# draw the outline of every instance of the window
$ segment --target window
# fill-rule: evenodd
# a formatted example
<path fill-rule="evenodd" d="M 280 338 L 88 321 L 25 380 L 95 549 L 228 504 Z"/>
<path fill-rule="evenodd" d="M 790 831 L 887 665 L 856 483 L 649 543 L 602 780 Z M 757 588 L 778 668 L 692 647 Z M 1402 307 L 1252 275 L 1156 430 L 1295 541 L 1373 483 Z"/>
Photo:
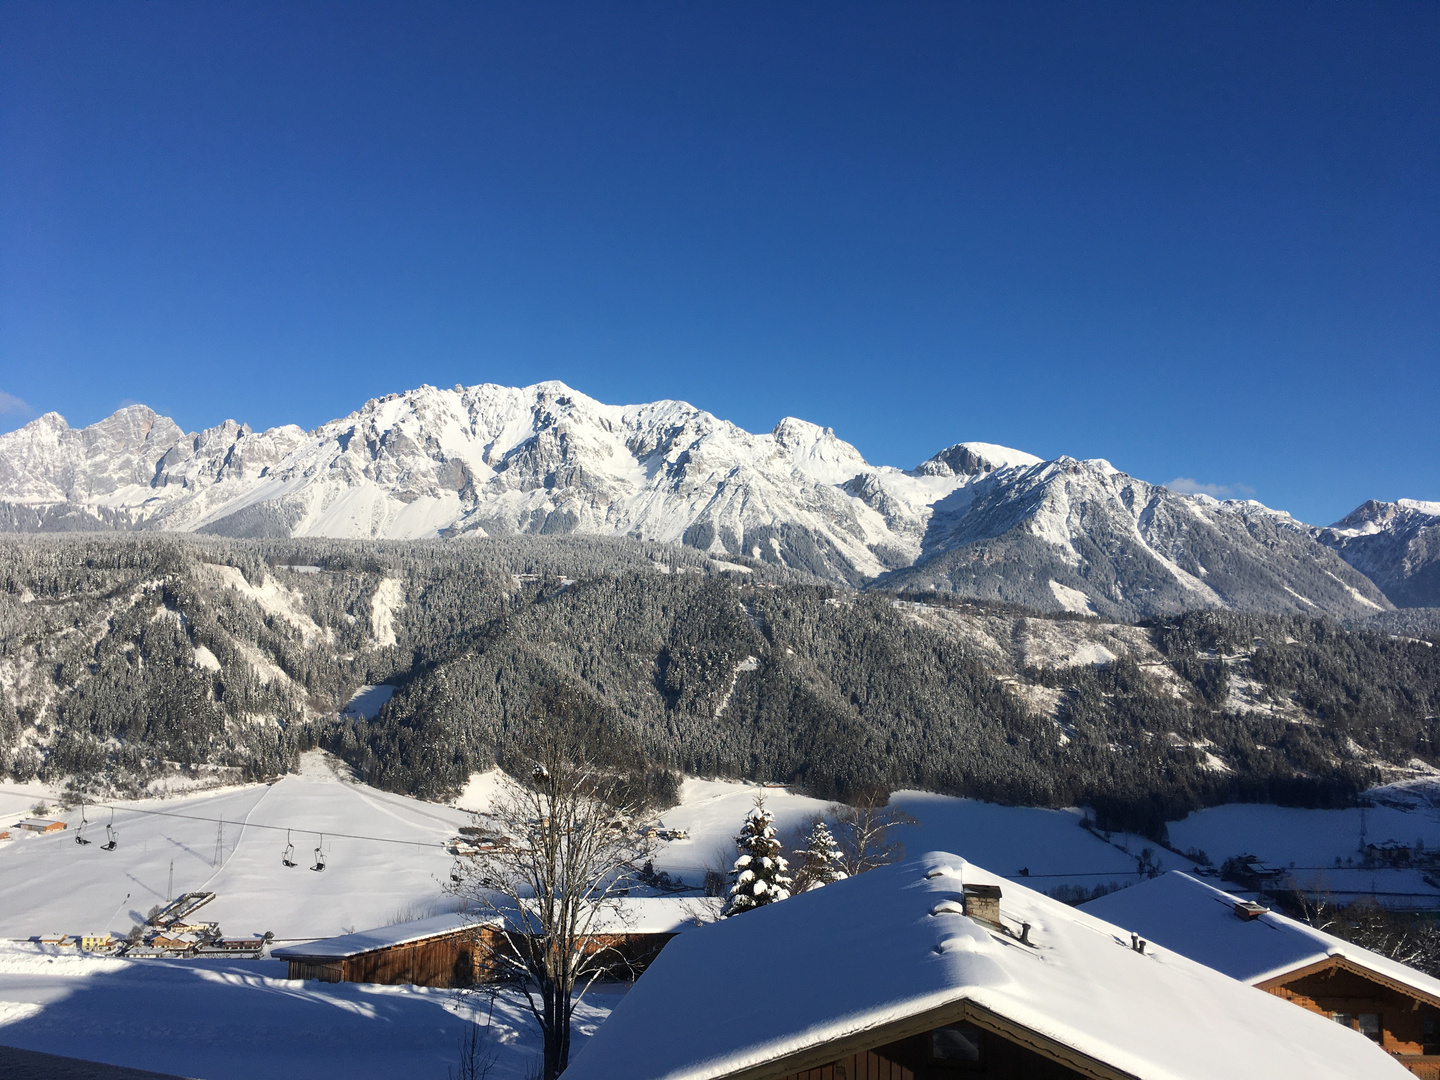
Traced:
<path fill-rule="evenodd" d="M 1440 1035 L 1437 1035 L 1437 1028 L 1440 1028 L 1435 1015 L 1431 1013 L 1423 1016 L 1423 1038 L 1422 1053 L 1426 1055 L 1440 1055 Z"/>
<path fill-rule="evenodd" d="M 934 1060 L 947 1062 L 979 1064 L 982 1060 L 981 1035 L 979 1030 L 968 1025 L 955 1025 L 934 1030 L 932 1034 L 931 1056 Z"/>
<path fill-rule="evenodd" d="M 1348 1028 L 1353 1028 L 1353 1018 L 1352 1014 L 1343 1012 L 1332 1012 L 1330 1015 L 1332 1020 Z"/>
<path fill-rule="evenodd" d="M 1382 1042 L 1382 1031 L 1379 1013 L 1359 1013 L 1358 1018 L 1358 1030 L 1368 1038 L 1377 1043 Z"/>

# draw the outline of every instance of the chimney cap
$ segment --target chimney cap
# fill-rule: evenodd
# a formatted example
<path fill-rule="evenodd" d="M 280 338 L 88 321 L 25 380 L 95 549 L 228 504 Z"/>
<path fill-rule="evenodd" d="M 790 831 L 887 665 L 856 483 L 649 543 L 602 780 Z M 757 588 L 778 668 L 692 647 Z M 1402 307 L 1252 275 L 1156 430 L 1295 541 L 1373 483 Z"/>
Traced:
<path fill-rule="evenodd" d="M 964 895 L 982 898 L 999 899 L 1002 895 L 1001 887 L 997 885 L 977 884 L 965 884 L 964 889 Z"/>
<path fill-rule="evenodd" d="M 1267 907 L 1255 901 L 1247 900 L 1237 900 L 1234 905 L 1234 911 L 1236 916 L 1241 919 L 1247 921 L 1253 920 L 1270 911 Z"/>

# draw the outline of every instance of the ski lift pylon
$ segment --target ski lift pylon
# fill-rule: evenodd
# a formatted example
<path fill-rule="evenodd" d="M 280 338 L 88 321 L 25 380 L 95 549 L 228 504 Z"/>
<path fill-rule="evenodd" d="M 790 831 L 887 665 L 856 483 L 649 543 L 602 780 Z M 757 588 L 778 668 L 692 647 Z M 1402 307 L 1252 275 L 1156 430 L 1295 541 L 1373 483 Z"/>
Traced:
<path fill-rule="evenodd" d="M 323 834 L 321 834 L 320 840 L 315 849 L 315 864 L 310 867 L 314 871 L 324 871 L 326 867 L 323 851 Z"/>
<path fill-rule="evenodd" d="M 292 868 L 297 865 L 293 860 L 294 850 L 294 846 L 291 839 L 290 830 L 287 829 L 287 843 L 282 855 L 282 862 L 285 867 Z"/>

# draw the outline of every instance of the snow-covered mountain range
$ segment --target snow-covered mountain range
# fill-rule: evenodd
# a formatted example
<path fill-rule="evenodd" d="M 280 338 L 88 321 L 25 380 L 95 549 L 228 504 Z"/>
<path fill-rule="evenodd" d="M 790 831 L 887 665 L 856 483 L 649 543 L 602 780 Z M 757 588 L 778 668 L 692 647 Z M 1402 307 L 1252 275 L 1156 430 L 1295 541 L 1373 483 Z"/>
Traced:
<path fill-rule="evenodd" d="M 307 432 L 293 425 L 257 432 L 231 421 L 192 435 L 141 405 L 77 431 L 52 412 L 0 438 L 0 531 L 155 529 L 250 537 L 299 536 L 395 538 L 574 533 L 684 543 L 716 555 L 778 562 L 847 584 L 940 589 L 1038 606 L 1125 618 L 1209 606 L 1356 617 L 1392 606 L 1385 595 L 1299 521 L 1255 503 L 1179 494 L 1123 474 L 1102 460 L 1042 459 L 983 443 L 957 443 L 910 470 L 872 465 L 830 429 L 787 417 L 768 434 L 753 434 L 681 401 L 609 406 L 553 381 L 521 389 L 488 384 L 447 390 L 428 386 L 367 402 L 357 412 Z"/>
<path fill-rule="evenodd" d="M 1440 503 L 1403 499 L 1393 502 L 1368 501 L 1334 525 L 1316 532 L 1318 539 L 1335 550 L 1348 562 L 1371 578 L 1394 604 L 1400 607 L 1440 607 Z"/>

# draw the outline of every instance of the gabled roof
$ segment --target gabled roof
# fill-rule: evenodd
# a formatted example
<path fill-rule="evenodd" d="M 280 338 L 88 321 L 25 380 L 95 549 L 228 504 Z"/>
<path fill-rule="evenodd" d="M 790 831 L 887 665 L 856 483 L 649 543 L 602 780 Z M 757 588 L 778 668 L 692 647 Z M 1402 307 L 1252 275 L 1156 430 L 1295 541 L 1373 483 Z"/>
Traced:
<path fill-rule="evenodd" d="M 1128 932 L 943 853 L 930 853 L 704 927 L 671 943 L 572 1062 L 565 1080 L 712 1080 L 723 1077 L 784 1075 L 791 1063 L 812 1067 L 833 1047 L 890 1042 L 896 1030 L 954 1009 L 987 1019 L 1035 1048 L 1047 1047 L 1098 1075 L 1179 1080 L 1265 1080 L 1298 1075 L 1311 1080 L 1402 1079 L 1410 1075 L 1373 1044 L 1324 1019 L 1162 948 L 1134 952 Z M 1002 920 L 1013 929 L 1030 922 L 1030 946 L 958 912 L 963 884 L 1000 885 Z"/>
<path fill-rule="evenodd" d="M 382 927 L 272 950 L 271 956 L 280 959 L 345 959 L 381 949 L 410 943 L 486 925 L 498 925 L 499 918 L 490 913 L 449 913 L 421 920 Z M 674 934 L 717 917 L 721 900 L 712 898 L 656 897 L 625 897 L 609 901 L 597 912 L 588 932 L 595 934 Z"/>
<path fill-rule="evenodd" d="M 1084 911 L 1133 931 L 1154 942 L 1253 986 L 1327 962 L 1332 957 L 1342 958 L 1350 966 L 1371 972 L 1386 982 L 1396 983 L 1440 1006 L 1440 981 L 1415 969 L 1270 910 L 1247 920 L 1235 915 L 1237 898 L 1189 875 L 1173 871 L 1156 878 L 1083 904 Z"/>

